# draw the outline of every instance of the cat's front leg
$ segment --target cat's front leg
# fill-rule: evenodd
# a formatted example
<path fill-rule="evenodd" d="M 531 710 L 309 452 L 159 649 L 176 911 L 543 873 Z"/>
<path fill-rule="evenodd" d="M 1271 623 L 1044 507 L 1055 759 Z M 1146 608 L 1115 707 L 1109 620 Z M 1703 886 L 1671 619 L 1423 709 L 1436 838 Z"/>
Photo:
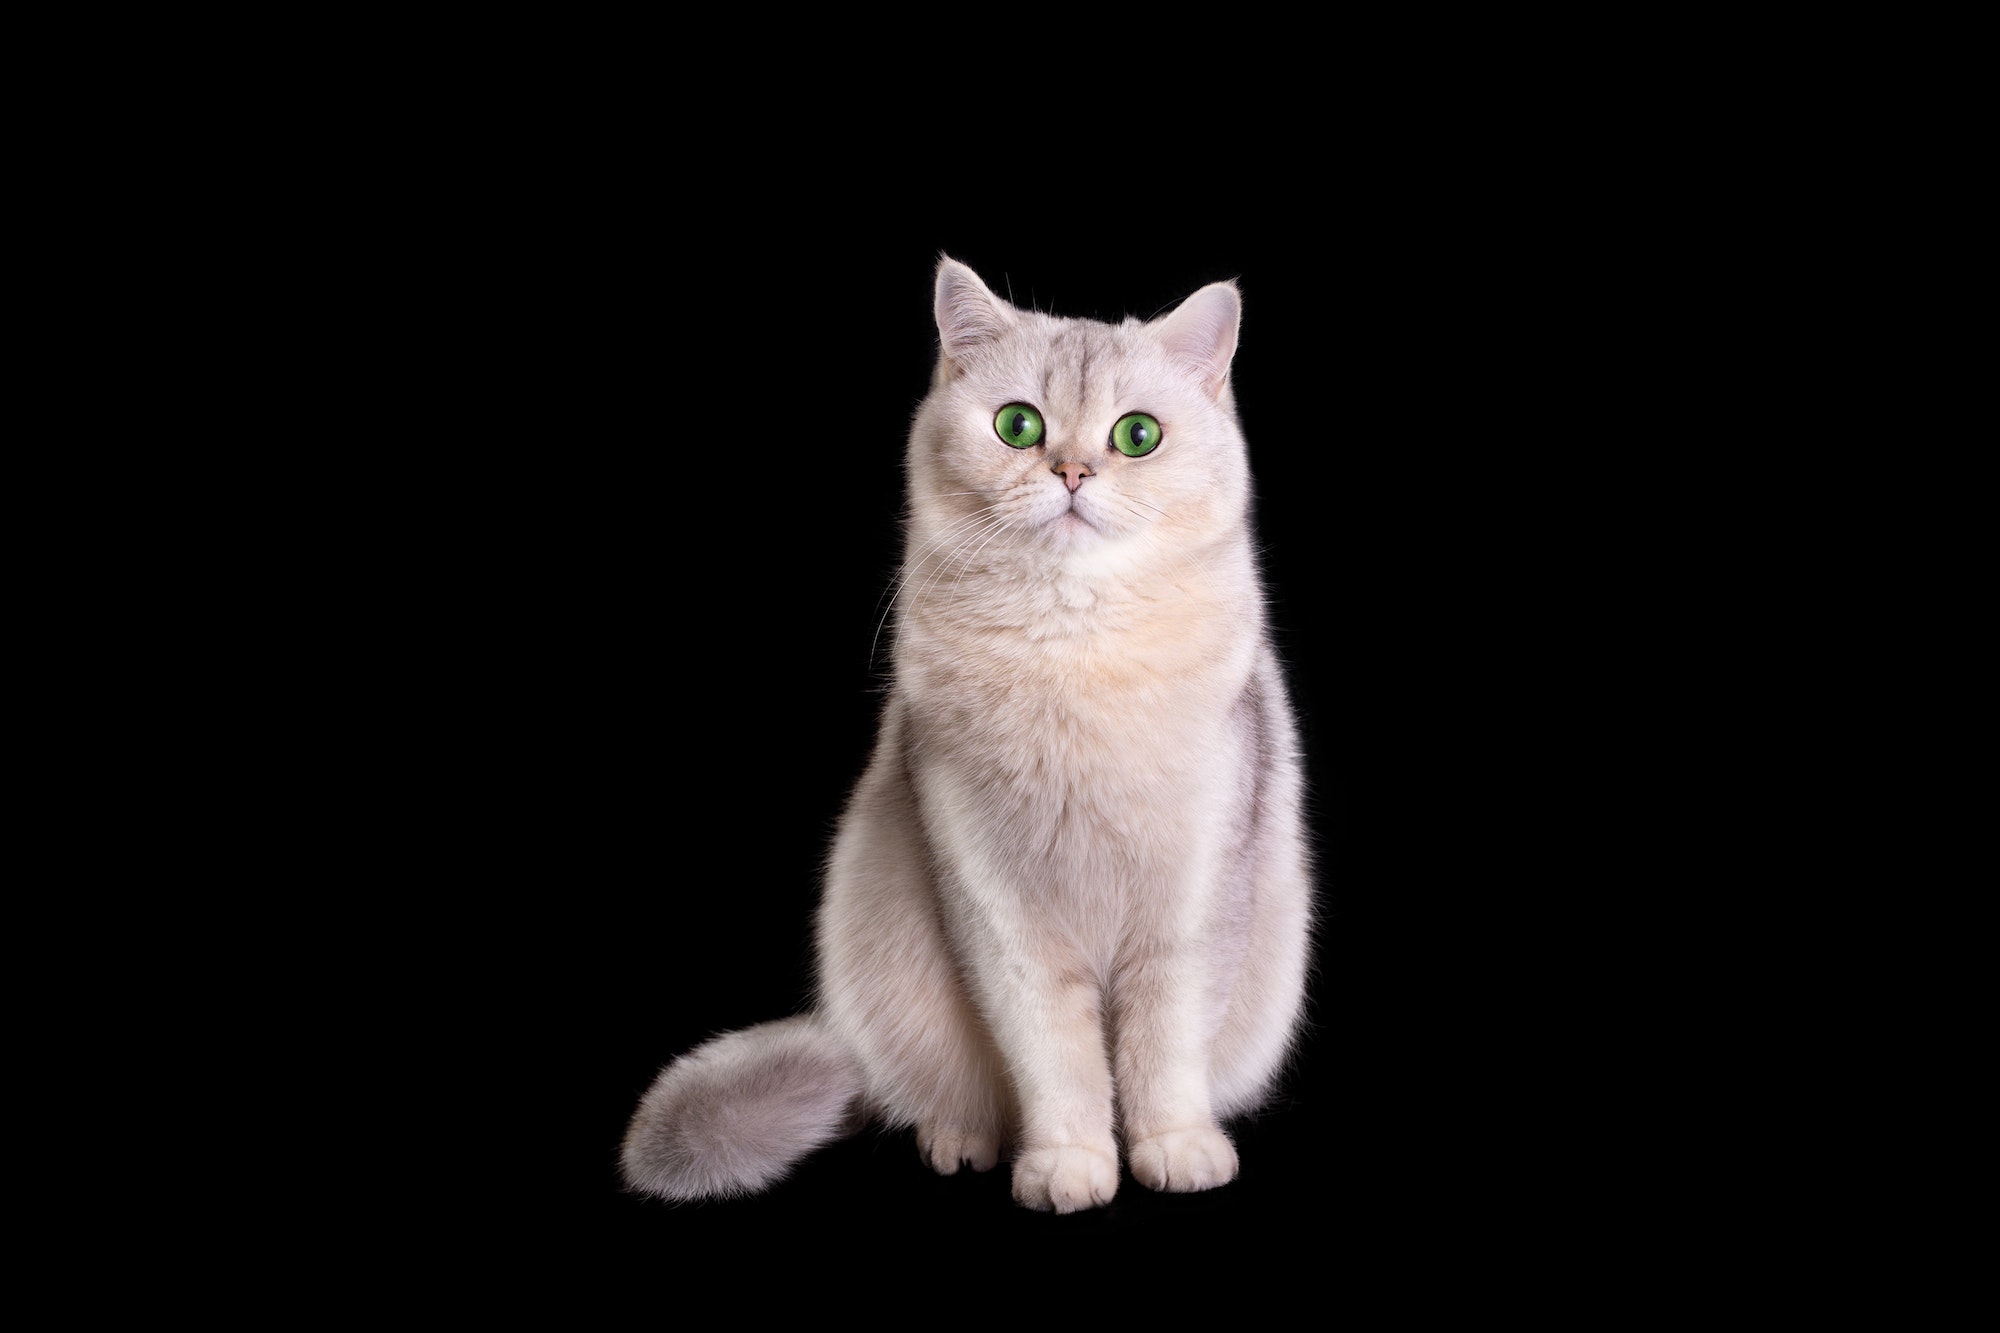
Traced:
<path fill-rule="evenodd" d="M 1193 948 L 1155 947 L 1127 966 L 1118 978 L 1116 1070 L 1129 1164 L 1135 1178 L 1151 1190 L 1194 1193 L 1234 1181 L 1240 1167 L 1236 1150 L 1214 1116 L 1207 1078 L 1208 1036 L 1204 1015 L 1204 973 Z"/>
<path fill-rule="evenodd" d="M 936 905 L 1004 1075 L 1013 1108 L 1011 1186 L 1016 1202 L 1036 1210 L 1066 1213 L 1102 1206 L 1115 1196 L 1119 1173 L 1111 1068 L 1106 1039 L 1100 960 L 1079 941 L 1090 918 L 1090 904 L 1057 888 L 1044 873 L 1026 873 L 1008 838 L 997 836 L 990 820 L 976 815 L 994 803 L 984 785 L 949 763 L 931 766 L 917 786 L 934 850 L 926 861 L 938 869 Z M 939 749 L 950 748 L 944 738 L 933 738 Z"/>
<path fill-rule="evenodd" d="M 1097 986 L 1087 978 L 1044 975 L 1020 986 L 995 1026 L 1021 1098 L 1022 1144 L 1012 1163 L 1012 1193 L 1018 1203 L 1038 1210 L 1065 1213 L 1101 1206 L 1111 1200 L 1117 1188 L 1119 1166 L 1114 1128 L 1111 1078 L 1102 1036 L 1103 1015 Z M 1028 973 L 1016 970 L 1017 981 Z"/>
<path fill-rule="evenodd" d="M 1042 1211 L 1069 1213 L 1107 1204 L 1117 1191 L 1119 1161 L 1115 1134 L 1111 1072 L 1105 1049 L 1101 993 L 1095 980 L 1053 932 L 1043 935 L 1010 913 L 1004 922 L 975 910 L 964 915 L 973 939 L 968 953 L 986 1017 L 1016 1093 L 1020 1118 L 1012 1168 L 1012 1193 L 1018 1204 Z"/>

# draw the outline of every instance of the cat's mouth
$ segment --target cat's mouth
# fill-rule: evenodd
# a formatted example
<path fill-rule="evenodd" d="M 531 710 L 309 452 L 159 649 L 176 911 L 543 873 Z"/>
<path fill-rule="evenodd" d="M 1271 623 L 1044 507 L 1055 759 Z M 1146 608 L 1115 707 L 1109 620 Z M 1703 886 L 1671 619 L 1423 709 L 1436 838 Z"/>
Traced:
<path fill-rule="evenodd" d="M 1056 517 L 1050 526 L 1054 534 L 1062 538 L 1071 540 L 1083 538 L 1087 534 L 1096 537 L 1108 536 L 1098 522 L 1072 498 L 1068 506 Z"/>

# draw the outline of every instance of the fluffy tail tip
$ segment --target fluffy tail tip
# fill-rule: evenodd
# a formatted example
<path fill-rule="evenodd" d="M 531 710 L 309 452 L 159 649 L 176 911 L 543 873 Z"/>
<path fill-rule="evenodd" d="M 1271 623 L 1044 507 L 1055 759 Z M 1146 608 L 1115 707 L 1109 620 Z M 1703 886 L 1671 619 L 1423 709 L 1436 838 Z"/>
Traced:
<path fill-rule="evenodd" d="M 715 1037 L 667 1066 L 643 1096 L 623 1140 L 620 1162 L 625 1184 L 634 1191 L 676 1202 L 742 1196 L 769 1188 L 809 1152 L 848 1133 L 861 1084 L 854 1054 L 810 1014 Z"/>

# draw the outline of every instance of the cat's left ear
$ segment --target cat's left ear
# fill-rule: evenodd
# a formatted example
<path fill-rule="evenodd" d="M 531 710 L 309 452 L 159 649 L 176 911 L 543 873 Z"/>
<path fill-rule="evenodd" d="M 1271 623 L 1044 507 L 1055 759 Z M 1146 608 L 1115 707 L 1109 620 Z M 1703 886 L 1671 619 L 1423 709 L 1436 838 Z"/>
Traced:
<path fill-rule="evenodd" d="M 935 274 L 934 308 L 944 362 L 955 362 L 1005 333 L 1017 320 L 1015 309 L 995 295 L 969 266 L 942 255 Z"/>
<path fill-rule="evenodd" d="M 1224 390 L 1237 341 L 1241 312 L 1241 296 L 1233 282 L 1218 282 L 1204 286 L 1150 326 L 1174 359 L 1197 373 L 1210 396 L 1219 398 Z"/>

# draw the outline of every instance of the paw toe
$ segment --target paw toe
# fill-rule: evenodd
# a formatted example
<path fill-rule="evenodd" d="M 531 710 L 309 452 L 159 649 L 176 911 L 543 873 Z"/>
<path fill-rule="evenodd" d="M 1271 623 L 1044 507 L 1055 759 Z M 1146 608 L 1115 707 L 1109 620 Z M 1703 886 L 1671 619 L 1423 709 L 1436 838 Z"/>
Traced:
<path fill-rule="evenodd" d="M 1115 1194 L 1118 1174 L 1116 1157 L 1112 1153 L 1080 1145 L 1062 1145 L 1024 1153 L 1013 1164 L 1012 1194 L 1018 1203 L 1035 1210 L 1068 1213 L 1105 1205 Z"/>
<path fill-rule="evenodd" d="M 917 1133 L 920 1157 L 940 1175 L 954 1175 L 962 1166 L 970 1166 L 976 1173 L 991 1170 L 999 1160 L 999 1135 L 954 1127 L 938 1126 L 922 1126 Z"/>
<path fill-rule="evenodd" d="M 1237 1153 L 1227 1137 L 1213 1126 L 1169 1131 L 1143 1137 L 1131 1143 L 1128 1154 L 1133 1176 L 1150 1189 L 1167 1192 L 1194 1192 L 1216 1187 L 1235 1179 L 1239 1168 Z"/>

